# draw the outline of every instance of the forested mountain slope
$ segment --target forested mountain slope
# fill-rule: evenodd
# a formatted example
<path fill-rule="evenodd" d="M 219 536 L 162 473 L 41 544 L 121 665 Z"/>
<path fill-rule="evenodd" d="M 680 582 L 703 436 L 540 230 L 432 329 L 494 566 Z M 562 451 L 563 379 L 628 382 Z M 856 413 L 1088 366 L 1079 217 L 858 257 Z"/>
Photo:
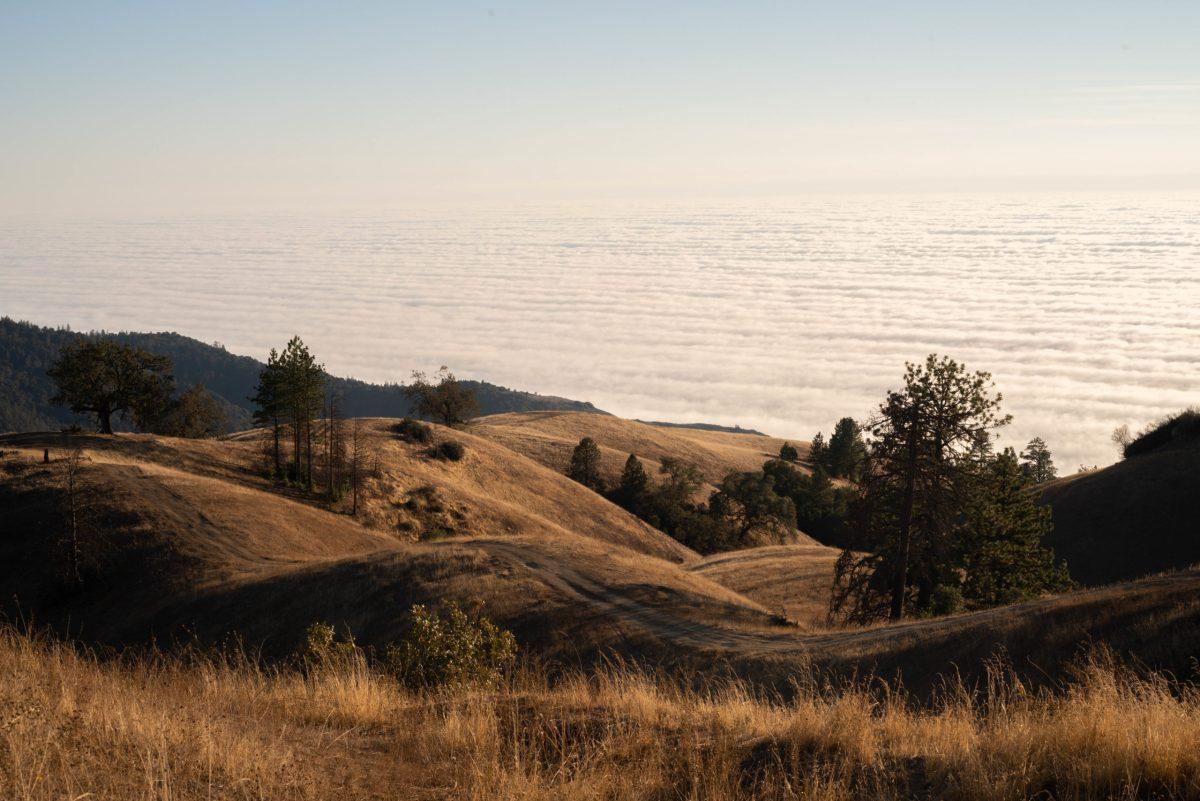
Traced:
<path fill-rule="evenodd" d="M 69 410 L 49 403 L 56 389 L 46 373 L 62 346 L 81 334 L 67 329 L 43 327 L 0 317 L 0 431 L 53 430 L 77 420 Z M 173 359 L 177 384 L 181 389 L 200 382 L 224 403 L 227 419 L 227 431 L 249 428 L 254 389 L 262 364 L 258 359 L 232 354 L 219 345 L 211 345 L 174 333 L 119 332 L 104 335 Z M 481 414 L 543 410 L 599 411 L 590 403 L 514 390 L 485 382 L 462 381 L 476 394 Z M 343 414 L 350 416 L 402 416 L 411 410 L 400 384 L 375 385 L 349 378 L 335 378 L 335 383 L 343 397 Z M 406 375 L 407 367 L 397 364 L 396 375 Z"/>

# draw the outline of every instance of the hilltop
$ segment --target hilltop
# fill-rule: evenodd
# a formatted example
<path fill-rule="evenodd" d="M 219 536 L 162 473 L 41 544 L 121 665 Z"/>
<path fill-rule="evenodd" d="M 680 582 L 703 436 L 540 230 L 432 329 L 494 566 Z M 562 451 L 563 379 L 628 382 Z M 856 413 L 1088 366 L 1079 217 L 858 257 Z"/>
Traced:
<path fill-rule="evenodd" d="M 81 333 L 62 328 L 43 327 L 2 317 L 0 321 L 0 432 L 54 429 L 79 421 L 69 410 L 49 403 L 56 390 L 46 373 L 62 346 L 79 336 L 103 336 L 173 360 L 176 380 L 181 388 L 200 383 L 218 398 L 227 418 L 227 432 L 249 428 L 253 409 L 252 397 L 263 363 L 253 358 L 232 354 L 219 344 L 209 344 L 176 333 L 100 332 Z M 350 416 L 403 416 L 412 409 L 401 384 L 372 384 L 350 378 L 332 378 L 332 388 L 341 395 L 343 413 Z M 569 410 L 601 413 L 591 403 L 515 390 L 482 381 L 462 381 L 475 395 L 482 414 L 538 410 Z M 398 365 L 396 374 L 405 375 L 407 370 Z"/>
<path fill-rule="evenodd" d="M 1200 495 L 1200 448 L 1175 447 L 1139 454 L 1100 470 L 1085 472 L 1055 480 L 1040 489 L 1040 502 L 1051 507 L 1054 527 L 1049 543 L 1064 560 L 1075 580 L 1091 585 L 1140 577 L 1148 574 L 1200 564 L 1200 509 L 1195 502 Z"/>
<path fill-rule="evenodd" d="M 709 484 L 716 484 L 730 471 L 758 471 L 766 460 L 777 457 L 785 440 L 758 434 L 680 426 L 663 426 L 628 420 L 609 415 L 562 411 L 546 411 L 533 413 L 492 415 L 478 418 L 471 423 L 470 430 L 478 435 L 495 441 L 559 472 L 565 471 L 573 450 L 582 438 L 591 437 L 601 450 L 601 468 L 606 480 L 615 481 L 629 455 L 634 454 L 646 464 L 647 470 L 654 472 L 663 458 L 674 457 L 696 466 Z M 797 443 L 803 456 L 807 452 L 807 443 Z"/>

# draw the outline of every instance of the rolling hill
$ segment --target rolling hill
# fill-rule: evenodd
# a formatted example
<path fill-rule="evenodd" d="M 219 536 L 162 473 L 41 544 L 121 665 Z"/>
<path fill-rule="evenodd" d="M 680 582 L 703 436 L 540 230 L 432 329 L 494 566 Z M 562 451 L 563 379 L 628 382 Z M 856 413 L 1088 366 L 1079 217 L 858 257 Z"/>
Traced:
<path fill-rule="evenodd" d="M 696 466 L 709 484 L 716 484 L 729 472 L 758 470 L 766 460 L 777 456 L 785 440 L 757 434 L 710 430 L 679 426 L 667 427 L 628 420 L 609 415 L 556 411 L 539 411 L 493 415 L 477 418 L 469 427 L 473 433 L 501 444 L 559 472 L 566 470 L 573 450 L 583 437 L 591 437 L 600 448 L 603 474 L 610 482 L 617 479 L 628 456 L 633 453 L 646 464 L 648 472 L 654 473 L 664 457 L 675 457 Z M 805 455 L 808 443 L 795 443 Z"/>
<path fill-rule="evenodd" d="M 1049 483 L 1040 491 L 1040 502 L 1050 506 L 1055 527 L 1049 542 L 1059 556 L 1064 558 L 1073 577 L 1081 583 L 1092 585 L 1140 577 L 1160 571 L 1183 568 L 1200 563 L 1200 448 L 1173 448 L 1132 457 L 1101 470 L 1077 474 Z"/>
<path fill-rule="evenodd" d="M 119 645 L 190 638 L 213 643 L 235 633 L 270 656 L 289 654 L 310 622 L 321 619 L 350 629 L 364 645 L 378 647 L 398 637 L 408 605 L 448 598 L 477 599 L 492 618 L 515 631 L 524 647 L 551 658 L 588 661 L 610 652 L 663 665 L 725 666 L 745 676 L 783 687 L 802 664 L 843 674 L 900 675 L 913 689 L 930 690 L 947 671 L 980 677 L 988 659 L 1003 650 L 1034 680 L 1047 680 L 1091 638 L 1152 664 L 1185 671 L 1200 632 L 1200 572 L 1184 572 L 981 612 L 866 629 L 824 629 L 820 587 L 826 583 L 834 551 L 818 546 L 787 546 L 723 554 L 704 560 L 548 467 L 475 433 L 435 430 L 466 444 L 462 462 L 443 462 L 392 435 L 393 420 L 373 419 L 363 423 L 380 466 L 359 516 L 333 511 L 261 478 L 261 433 L 251 431 L 220 441 L 187 441 L 141 435 L 87 436 L 82 485 L 87 489 L 87 577 L 81 589 L 70 589 L 60 579 L 63 486 L 59 434 L 0 436 L 0 509 L 0 583 L 9 612 L 28 615 L 93 642 Z M 782 623 L 774 613 L 782 607 L 799 625 Z M 56 461 L 41 464 L 46 447 Z"/>

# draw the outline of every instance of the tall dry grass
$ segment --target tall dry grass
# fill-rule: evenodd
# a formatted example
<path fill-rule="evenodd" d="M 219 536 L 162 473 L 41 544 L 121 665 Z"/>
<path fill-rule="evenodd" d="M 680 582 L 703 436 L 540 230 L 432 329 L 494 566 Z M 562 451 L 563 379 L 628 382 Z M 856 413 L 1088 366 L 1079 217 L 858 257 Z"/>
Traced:
<path fill-rule="evenodd" d="M 767 697 L 736 681 L 701 691 L 618 665 L 550 680 L 541 671 L 521 669 L 498 691 L 449 690 L 426 694 L 408 694 L 358 661 L 312 675 L 262 668 L 245 658 L 204 656 L 97 659 L 61 642 L 0 629 L 0 798 L 27 800 L 415 798 L 430 799 L 842 799 L 1200 798 L 1200 694 L 1195 687 L 1135 674 L 1101 658 L 1085 663 L 1065 690 L 1034 693 L 1000 670 L 979 694 L 952 686 L 934 703 L 917 706 L 898 692 L 802 683 L 788 700 Z"/>

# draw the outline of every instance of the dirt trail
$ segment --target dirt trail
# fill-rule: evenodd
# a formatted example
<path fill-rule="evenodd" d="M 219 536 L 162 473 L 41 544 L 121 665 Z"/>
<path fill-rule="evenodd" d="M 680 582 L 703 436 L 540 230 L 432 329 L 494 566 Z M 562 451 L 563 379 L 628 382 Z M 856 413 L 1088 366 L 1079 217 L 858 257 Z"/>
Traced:
<path fill-rule="evenodd" d="M 871 628 L 814 634 L 747 631 L 690 619 L 669 608 L 652 606 L 625 595 L 619 587 L 603 586 L 562 562 L 519 543 L 490 540 L 472 540 L 470 545 L 525 566 L 540 580 L 562 592 L 601 607 L 616 619 L 635 623 L 666 642 L 707 650 L 724 648 L 745 656 L 812 657 L 816 658 L 884 653 L 899 646 L 922 641 L 931 643 L 980 630 L 1012 628 L 1037 619 L 1050 612 L 1085 607 L 1097 602 L 1118 601 L 1132 590 L 1142 596 L 1187 596 L 1200 588 L 1200 573 L 1194 572 L 1145 579 L 1133 585 L 1118 585 L 1015 605 L 932 620 L 920 620 Z"/>

